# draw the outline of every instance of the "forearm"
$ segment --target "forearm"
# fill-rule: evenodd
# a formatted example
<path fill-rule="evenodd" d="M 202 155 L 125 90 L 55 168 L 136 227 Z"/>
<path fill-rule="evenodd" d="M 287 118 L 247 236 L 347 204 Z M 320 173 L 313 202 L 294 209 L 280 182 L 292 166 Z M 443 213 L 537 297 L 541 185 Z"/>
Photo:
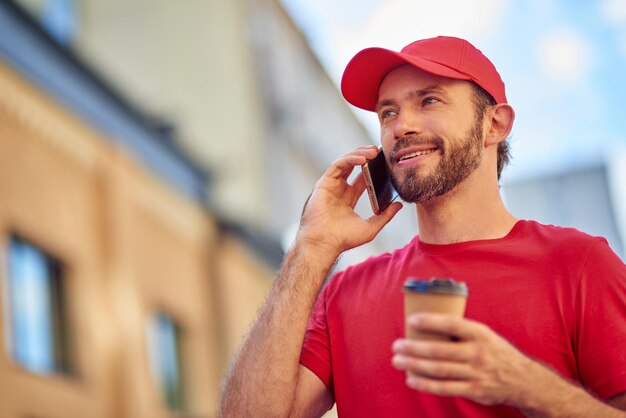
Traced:
<path fill-rule="evenodd" d="M 285 416 L 289 414 L 295 395 L 298 380 L 299 358 L 305 330 L 313 305 L 321 287 L 337 256 L 331 252 L 318 250 L 298 241 L 286 256 L 280 271 L 256 321 L 234 360 L 225 381 L 221 402 L 221 417 L 256 416 Z"/>
<path fill-rule="evenodd" d="M 611 406 L 595 398 L 583 389 L 567 381 L 556 373 L 540 364 L 533 361 L 534 365 L 530 366 L 526 387 L 526 395 L 518 400 L 521 411 L 529 418 L 582 418 L 593 417 L 616 418 L 626 418 L 626 413 Z"/>

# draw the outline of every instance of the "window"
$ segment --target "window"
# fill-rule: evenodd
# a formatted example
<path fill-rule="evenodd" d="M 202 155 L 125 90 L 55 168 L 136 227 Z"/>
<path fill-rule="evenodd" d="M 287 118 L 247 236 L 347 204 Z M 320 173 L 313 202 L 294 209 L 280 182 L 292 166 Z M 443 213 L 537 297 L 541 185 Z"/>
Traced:
<path fill-rule="evenodd" d="M 13 237 L 9 240 L 8 253 L 8 273 L 5 282 L 5 294 L 6 342 L 8 351 L 15 362 L 30 371 L 41 374 L 56 373 L 69 373 L 67 346 L 67 331 L 64 313 L 62 271 L 60 262 L 54 259 L 21 238 Z"/>
<path fill-rule="evenodd" d="M 183 411 L 184 405 L 180 350 L 180 328 L 169 315 L 163 312 L 158 312 L 152 315 L 148 324 L 148 347 L 150 366 L 153 376 L 161 390 L 166 404 L 169 409 L 176 411 Z"/>

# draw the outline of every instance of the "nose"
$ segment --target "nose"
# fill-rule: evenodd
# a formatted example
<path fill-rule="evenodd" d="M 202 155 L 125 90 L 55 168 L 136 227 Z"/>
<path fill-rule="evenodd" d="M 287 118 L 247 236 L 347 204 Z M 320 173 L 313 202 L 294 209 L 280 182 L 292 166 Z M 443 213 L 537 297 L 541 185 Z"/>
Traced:
<path fill-rule="evenodd" d="M 418 135 L 421 131 L 420 125 L 417 116 L 413 115 L 408 112 L 400 112 L 396 118 L 394 129 L 394 138 L 397 140 L 404 138 L 402 137 Z"/>

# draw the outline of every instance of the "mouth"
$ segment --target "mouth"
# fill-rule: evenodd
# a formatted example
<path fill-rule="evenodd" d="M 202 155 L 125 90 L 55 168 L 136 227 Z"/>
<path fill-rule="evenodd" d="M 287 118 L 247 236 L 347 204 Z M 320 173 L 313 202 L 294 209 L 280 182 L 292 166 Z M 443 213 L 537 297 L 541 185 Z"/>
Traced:
<path fill-rule="evenodd" d="M 403 161 L 416 157 L 429 154 L 436 151 L 436 147 L 431 149 L 413 152 L 405 155 L 400 158 L 399 161 Z"/>
<path fill-rule="evenodd" d="M 399 151 L 393 154 L 393 160 L 397 163 L 401 165 L 406 164 L 411 160 L 417 161 L 424 158 L 429 155 L 435 153 L 438 149 L 438 147 L 431 147 L 427 148 L 421 147 L 418 149 L 415 147 L 410 147 Z"/>

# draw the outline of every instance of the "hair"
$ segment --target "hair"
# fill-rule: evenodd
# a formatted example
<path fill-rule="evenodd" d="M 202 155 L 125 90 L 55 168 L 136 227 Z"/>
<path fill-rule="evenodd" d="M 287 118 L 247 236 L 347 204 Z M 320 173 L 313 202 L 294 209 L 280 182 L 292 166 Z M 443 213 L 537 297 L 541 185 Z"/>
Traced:
<path fill-rule="evenodd" d="M 476 118 L 479 119 L 483 117 L 487 107 L 496 105 L 495 98 L 475 82 L 471 81 L 471 83 L 474 88 L 474 101 L 476 113 Z M 505 139 L 498 144 L 497 153 L 497 176 L 499 181 L 504 167 L 508 164 L 511 158 L 508 139 Z"/>

